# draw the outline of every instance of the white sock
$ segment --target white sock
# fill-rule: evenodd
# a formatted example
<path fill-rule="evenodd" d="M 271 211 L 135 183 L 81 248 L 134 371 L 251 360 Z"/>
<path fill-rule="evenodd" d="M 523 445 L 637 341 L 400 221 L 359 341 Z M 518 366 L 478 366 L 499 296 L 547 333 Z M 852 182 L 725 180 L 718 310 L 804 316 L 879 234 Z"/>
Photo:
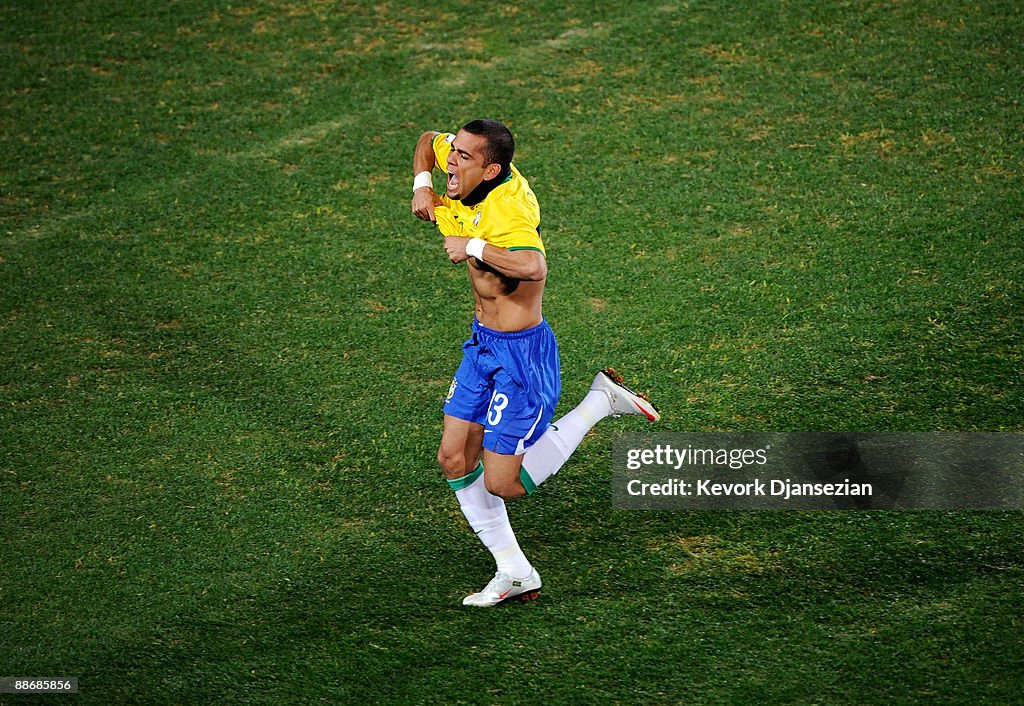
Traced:
<path fill-rule="evenodd" d="M 483 477 L 483 467 L 482 462 L 474 472 L 462 478 L 448 481 L 455 493 L 463 513 L 472 528 L 486 548 L 490 551 L 496 563 L 496 570 L 503 572 L 514 578 L 530 577 L 533 567 L 519 546 L 509 520 L 503 499 L 487 491 Z"/>
<path fill-rule="evenodd" d="M 558 471 L 580 444 L 587 433 L 600 421 L 612 413 L 608 397 L 603 391 L 591 390 L 577 407 L 548 427 L 544 434 L 525 453 L 520 474 L 520 478 L 528 493 L 534 492 L 538 486 Z"/>

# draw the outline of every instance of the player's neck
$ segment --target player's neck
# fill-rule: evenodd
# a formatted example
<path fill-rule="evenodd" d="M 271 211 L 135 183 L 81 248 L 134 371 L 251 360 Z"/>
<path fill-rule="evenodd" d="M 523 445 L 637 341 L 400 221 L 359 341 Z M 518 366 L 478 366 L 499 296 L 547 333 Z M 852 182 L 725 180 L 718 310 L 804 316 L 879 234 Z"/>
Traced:
<path fill-rule="evenodd" d="M 474 207 L 483 201 L 491 191 L 506 181 L 511 175 L 511 166 L 508 166 L 492 180 L 484 180 L 469 194 L 465 198 L 461 199 L 461 203 L 468 207 Z"/>

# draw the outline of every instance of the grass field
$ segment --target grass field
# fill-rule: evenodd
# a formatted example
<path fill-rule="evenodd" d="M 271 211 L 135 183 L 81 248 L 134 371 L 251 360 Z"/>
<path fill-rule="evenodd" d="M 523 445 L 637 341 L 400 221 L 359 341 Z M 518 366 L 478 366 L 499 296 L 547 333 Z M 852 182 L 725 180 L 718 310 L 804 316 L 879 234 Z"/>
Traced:
<path fill-rule="evenodd" d="M 597 367 L 614 363 L 662 409 L 661 431 L 1024 431 L 1024 43 L 1024 11 L 1016 0 L 858 2 L 414 3 L 13 1 L 0 4 L 0 452 L 0 676 L 78 676 L 81 694 L 51 703 L 969 703 L 1022 703 L 1024 678 L 1024 535 L 1021 512 L 625 512 L 611 509 L 612 435 L 644 428 L 638 418 L 603 421 L 559 476 L 510 510 L 521 543 L 546 580 L 541 601 L 483 612 L 462 609 L 459 599 L 489 578 L 493 563 L 468 529 L 434 462 L 443 398 L 473 311 L 464 270 L 447 263 L 436 230 L 410 216 L 411 153 L 418 134 L 486 116 L 506 120 L 518 138 L 517 164 L 539 194 L 550 266 L 545 312 L 561 340 L 565 413 L 582 396 Z"/>

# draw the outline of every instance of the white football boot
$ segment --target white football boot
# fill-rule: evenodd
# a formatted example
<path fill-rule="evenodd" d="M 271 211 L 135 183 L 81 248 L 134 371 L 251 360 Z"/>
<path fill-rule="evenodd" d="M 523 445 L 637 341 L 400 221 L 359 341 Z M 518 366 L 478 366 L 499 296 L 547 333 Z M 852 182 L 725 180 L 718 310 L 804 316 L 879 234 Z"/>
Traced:
<path fill-rule="evenodd" d="M 646 396 L 631 390 L 622 384 L 623 378 L 613 368 L 607 368 L 597 374 L 590 389 L 604 392 L 608 397 L 612 412 L 612 416 L 617 417 L 622 415 L 641 414 L 647 417 L 652 422 L 660 419 L 660 414 Z"/>
<path fill-rule="evenodd" d="M 508 600 L 529 601 L 537 598 L 542 584 L 538 572 L 534 568 L 528 577 L 521 579 L 516 579 L 503 572 L 497 572 L 492 579 L 482 591 L 466 596 L 463 600 L 463 606 L 491 607 Z"/>

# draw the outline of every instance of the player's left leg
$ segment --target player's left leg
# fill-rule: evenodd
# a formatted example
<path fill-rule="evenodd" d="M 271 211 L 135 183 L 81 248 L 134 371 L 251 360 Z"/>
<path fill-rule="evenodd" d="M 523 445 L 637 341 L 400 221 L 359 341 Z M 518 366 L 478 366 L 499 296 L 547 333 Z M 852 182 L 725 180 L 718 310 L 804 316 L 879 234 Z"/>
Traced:
<path fill-rule="evenodd" d="M 531 442 L 525 453 L 514 455 L 499 454 L 484 448 L 484 462 L 486 485 L 490 492 L 507 500 L 533 493 L 539 485 L 556 473 L 579 446 L 585 436 L 598 422 L 607 417 L 625 414 L 642 414 L 652 421 L 659 419 L 658 412 L 646 398 L 624 386 L 621 378 L 612 369 L 597 374 L 589 392 L 578 406 L 546 428 L 543 434 Z"/>
<path fill-rule="evenodd" d="M 518 498 L 527 495 L 526 487 L 522 484 L 521 473 L 522 461 L 524 454 L 514 455 L 497 453 L 493 451 L 485 449 L 483 453 L 484 479 L 488 491 L 507 500 Z"/>
<path fill-rule="evenodd" d="M 524 493 L 533 493 L 538 486 L 557 472 L 581 443 L 588 432 L 600 421 L 608 416 L 633 415 L 642 415 L 655 422 L 660 416 L 656 409 L 644 395 L 634 392 L 625 386 L 621 376 L 610 368 L 598 372 L 588 393 L 577 407 L 547 427 L 543 435 L 532 444 L 523 456 L 519 480 Z"/>

